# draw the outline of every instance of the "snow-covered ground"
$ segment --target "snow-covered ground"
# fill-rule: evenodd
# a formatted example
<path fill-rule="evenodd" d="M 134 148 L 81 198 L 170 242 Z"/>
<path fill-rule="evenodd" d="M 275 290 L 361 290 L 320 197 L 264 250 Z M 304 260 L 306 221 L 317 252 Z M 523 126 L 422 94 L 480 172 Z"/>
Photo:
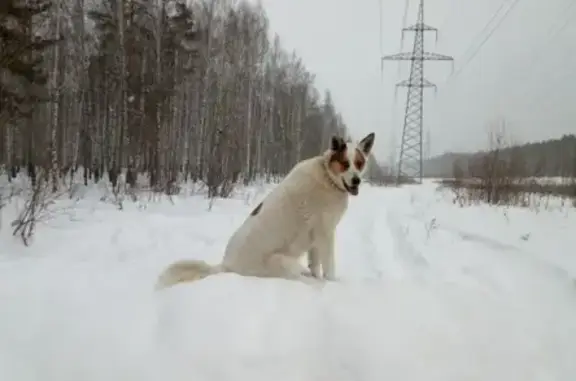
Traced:
<path fill-rule="evenodd" d="M 25 248 L 11 236 L 8 225 L 13 204 L 5 208 L 0 236 L 0 381 L 222 381 L 226 380 L 275 381 L 403 380 L 412 381 L 485 381 L 576 380 L 576 210 L 567 208 L 537 212 L 512 208 L 505 209 L 486 206 L 459 208 L 450 202 L 451 195 L 437 192 L 432 184 L 399 188 L 364 187 L 339 225 L 337 243 L 337 270 L 340 280 L 320 288 L 283 280 L 244 278 L 226 273 L 157 293 L 152 290 L 158 274 L 166 265 L 179 258 L 197 258 L 218 263 L 228 238 L 267 190 L 249 189 L 230 200 L 217 200 L 212 206 L 201 196 L 159 201 L 125 202 L 122 212 L 88 192 L 82 200 L 39 227 L 32 247 Z"/>

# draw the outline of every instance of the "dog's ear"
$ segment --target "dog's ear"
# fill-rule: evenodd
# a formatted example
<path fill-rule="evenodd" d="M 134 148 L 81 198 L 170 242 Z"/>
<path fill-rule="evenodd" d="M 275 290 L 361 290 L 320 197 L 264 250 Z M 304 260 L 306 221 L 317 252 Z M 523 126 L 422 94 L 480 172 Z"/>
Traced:
<path fill-rule="evenodd" d="M 346 143 L 343 138 L 342 138 L 338 136 L 332 136 L 331 141 L 331 143 L 330 147 L 332 151 L 337 152 L 341 152 L 345 150 L 346 148 Z"/>
<path fill-rule="evenodd" d="M 358 145 L 359 149 L 365 154 L 368 155 L 371 151 L 372 150 L 375 138 L 375 133 L 371 132 L 373 133 L 370 133 L 361 140 Z"/>

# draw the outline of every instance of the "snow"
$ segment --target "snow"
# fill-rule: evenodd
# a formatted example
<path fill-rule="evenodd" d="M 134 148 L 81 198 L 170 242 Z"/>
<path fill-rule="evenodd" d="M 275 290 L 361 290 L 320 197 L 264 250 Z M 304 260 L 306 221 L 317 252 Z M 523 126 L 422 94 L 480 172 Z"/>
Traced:
<path fill-rule="evenodd" d="M 576 380 L 576 209 L 561 206 L 538 211 L 480 205 L 462 208 L 452 203 L 450 194 L 437 191 L 434 184 L 396 188 L 364 187 L 351 204 L 337 231 L 337 270 L 340 280 L 318 287 L 277 279 L 260 279 L 221 274 L 160 292 L 153 292 L 155 279 L 163 268 L 178 258 L 196 258 L 218 263 L 228 237 L 273 185 L 243 189 L 231 199 L 210 202 L 200 195 L 124 202 L 124 210 L 99 200 L 98 189 L 85 190 L 79 201 L 59 200 L 60 211 L 39 227 L 32 246 L 25 248 L 10 235 L 8 223 L 14 216 L 14 203 L 5 208 L 0 233 L 0 380 L 12 381 L 249 380 L 301 381 L 378 380 L 487 380 Z"/>

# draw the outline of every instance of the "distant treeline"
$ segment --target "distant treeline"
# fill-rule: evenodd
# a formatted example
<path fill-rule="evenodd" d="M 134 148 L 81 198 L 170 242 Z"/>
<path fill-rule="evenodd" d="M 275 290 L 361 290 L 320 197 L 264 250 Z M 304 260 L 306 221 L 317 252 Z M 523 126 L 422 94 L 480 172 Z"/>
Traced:
<path fill-rule="evenodd" d="M 500 160 L 517 162 L 517 176 L 534 177 L 576 177 L 576 135 L 563 135 L 560 139 L 554 139 L 520 145 L 514 145 L 498 148 L 498 155 Z M 432 158 L 424 162 L 424 176 L 429 177 L 453 177 L 456 168 L 466 178 L 474 174 L 473 166 L 486 156 L 493 154 L 493 150 L 473 153 L 448 153 Z"/>

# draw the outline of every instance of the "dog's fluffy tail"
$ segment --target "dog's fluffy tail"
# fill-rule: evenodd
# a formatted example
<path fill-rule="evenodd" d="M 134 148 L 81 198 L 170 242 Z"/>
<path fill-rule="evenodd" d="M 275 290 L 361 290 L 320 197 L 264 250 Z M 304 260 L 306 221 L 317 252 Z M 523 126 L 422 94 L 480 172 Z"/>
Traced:
<path fill-rule="evenodd" d="M 203 261 L 195 260 L 182 260 L 174 263 L 167 267 L 160 275 L 156 285 L 156 290 L 164 289 L 179 283 L 196 281 L 217 273 L 223 272 L 222 266 L 220 265 L 213 266 Z"/>

